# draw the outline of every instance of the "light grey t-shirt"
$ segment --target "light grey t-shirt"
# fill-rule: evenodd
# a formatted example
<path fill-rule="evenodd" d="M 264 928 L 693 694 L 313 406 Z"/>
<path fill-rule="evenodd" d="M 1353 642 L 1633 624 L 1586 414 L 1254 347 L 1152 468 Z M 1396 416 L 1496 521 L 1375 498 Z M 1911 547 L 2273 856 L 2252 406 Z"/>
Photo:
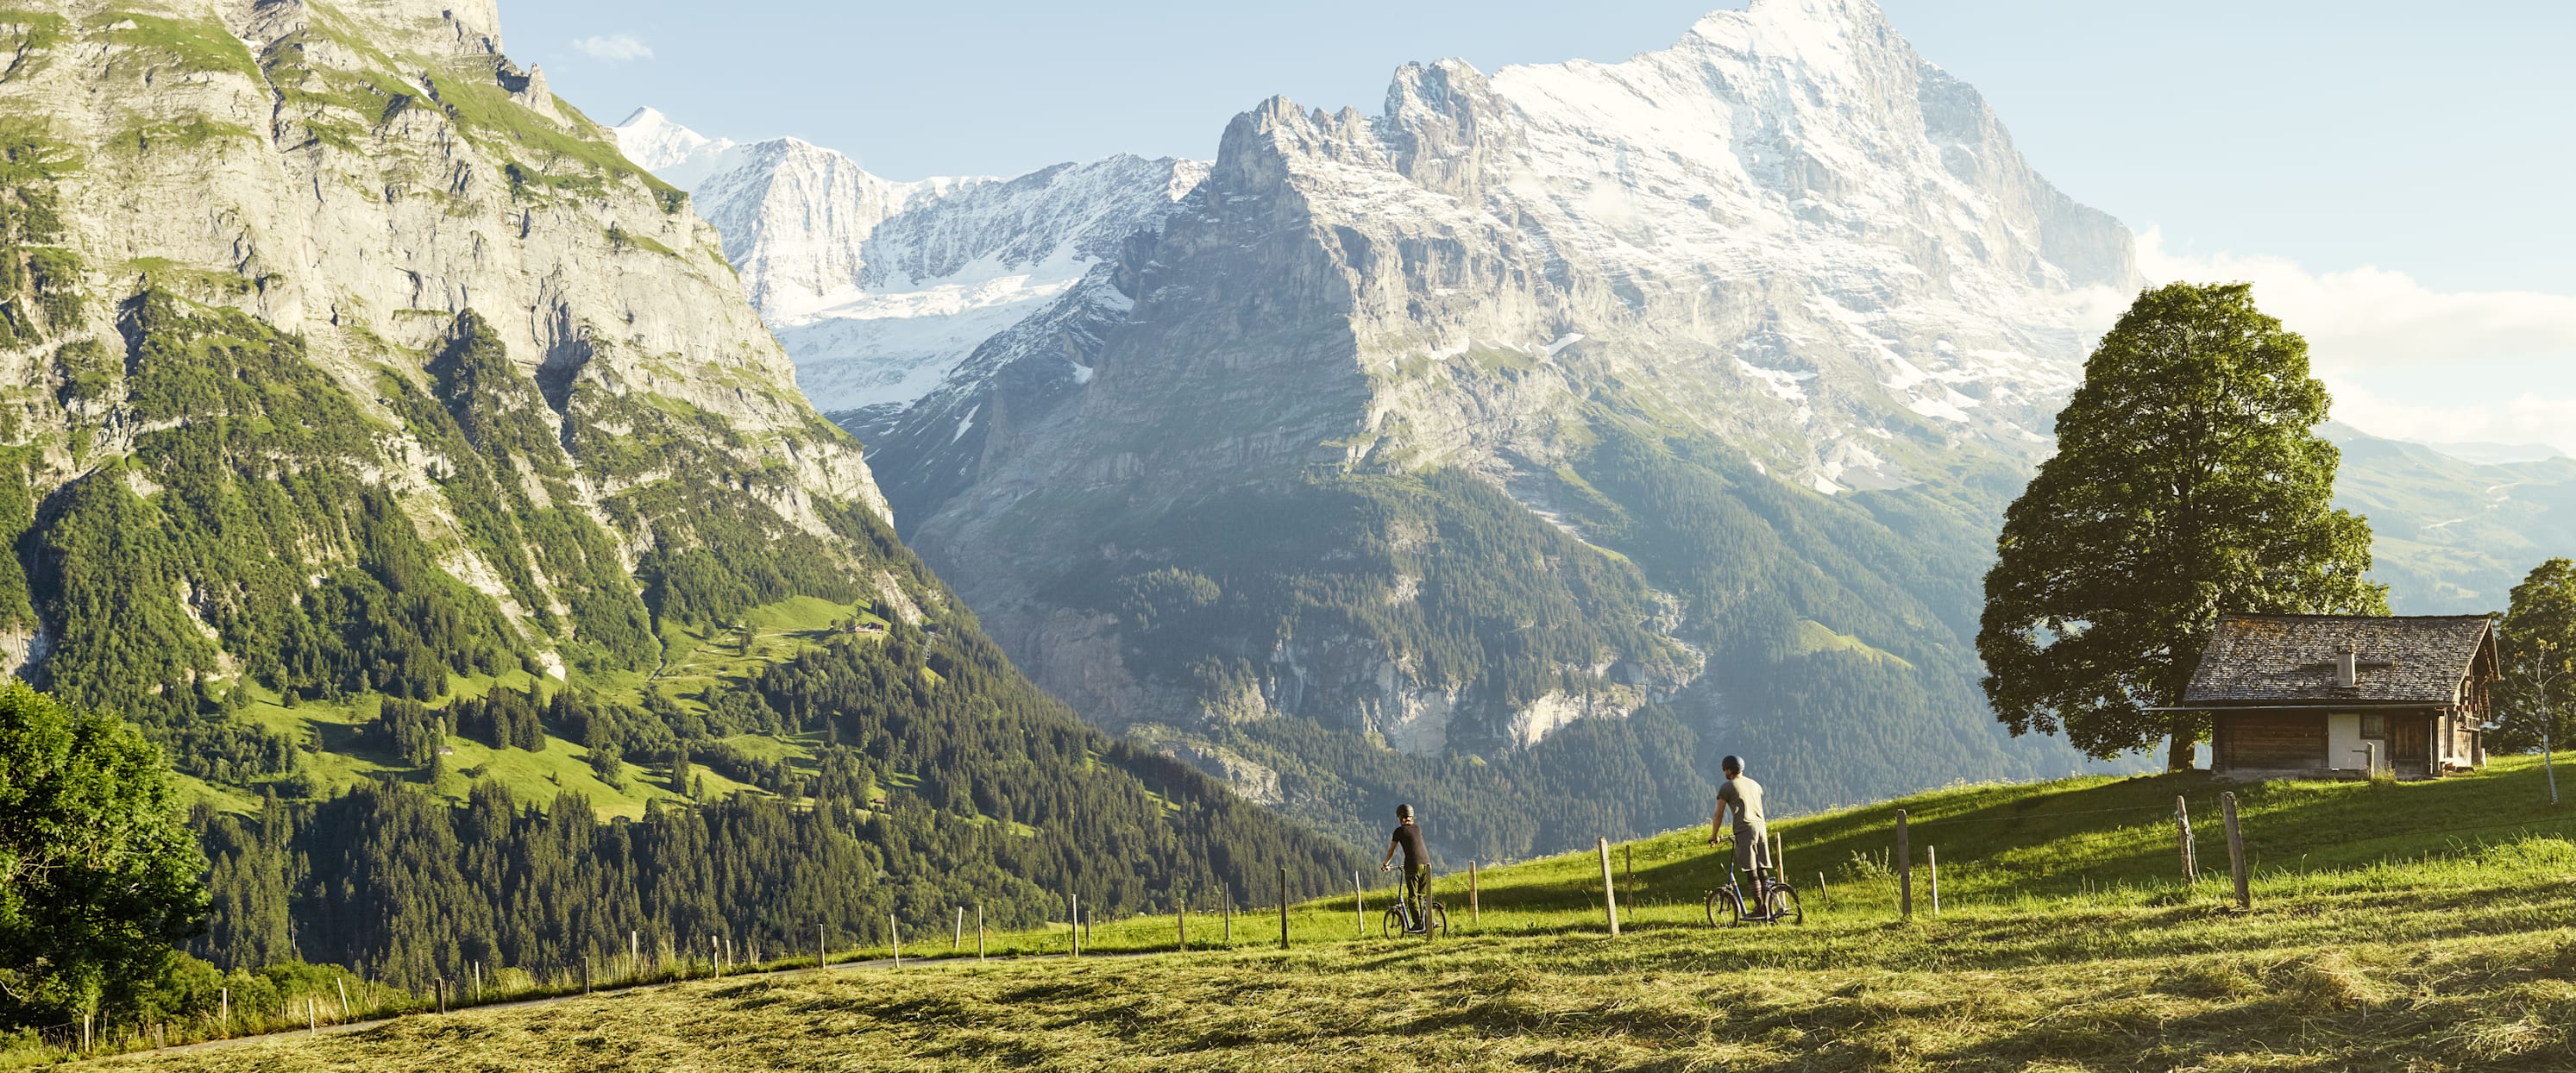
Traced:
<path fill-rule="evenodd" d="M 1733 833 L 1737 841 L 1758 840 L 1767 833 L 1767 820 L 1763 805 L 1763 790 L 1759 783 L 1747 776 L 1737 775 L 1721 784 L 1717 794 L 1719 802 L 1731 807 L 1735 815 Z"/>

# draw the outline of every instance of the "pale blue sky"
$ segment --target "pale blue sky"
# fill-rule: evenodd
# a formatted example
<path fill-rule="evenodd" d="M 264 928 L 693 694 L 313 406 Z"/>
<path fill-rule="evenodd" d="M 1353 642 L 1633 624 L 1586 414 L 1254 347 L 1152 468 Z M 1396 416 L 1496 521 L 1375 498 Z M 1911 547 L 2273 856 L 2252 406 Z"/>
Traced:
<path fill-rule="evenodd" d="M 2536 386 L 2547 404 L 2576 398 L 2576 296 L 2576 241 L 2576 62 L 2576 5 L 2498 0 L 2400 3 L 2377 0 L 2166 0 L 2153 4 L 2020 0 L 1882 0 L 1892 23 L 1925 56 L 1982 89 L 2037 169 L 2074 197 L 2155 235 L 2149 271 L 2248 275 L 2301 313 L 2338 390 L 2389 432 L 2435 438 L 2546 438 L 2576 450 L 2576 402 L 2445 437 L 2484 403 Z M 1579 57 L 1608 61 L 1673 42 L 1717 0 L 1621 0 L 1575 4 L 1501 0 L 1341 0 L 911 3 L 660 0 L 501 0 L 509 52 L 544 66 L 555 91 L 606 123 L 645 103 L 702 132 L 745 140 L 788 133 L 847 152 L 881 175 L 1002 174 L 1120 151 L 1207 157 L 1230 116 L 1276 92 L 1311 106 L 1377 108 L 1396 64 L 1457 55 L 1482 69 Z M 2460 338 L 2457 345 L 2381 353 L 2376 338 Z M 2384 331 L 2362 321 L 2416 309 L 2426 321 Z M 2340 276 L 2368 267 L 2402 278 Z"/>

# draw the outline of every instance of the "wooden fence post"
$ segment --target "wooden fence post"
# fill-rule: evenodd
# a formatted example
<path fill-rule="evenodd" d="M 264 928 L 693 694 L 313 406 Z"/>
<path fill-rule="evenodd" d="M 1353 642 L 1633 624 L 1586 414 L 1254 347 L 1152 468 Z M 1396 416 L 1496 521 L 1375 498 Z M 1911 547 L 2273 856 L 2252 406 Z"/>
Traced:
<path fill-rule="evenodd" d="M 1082 943 L 1081 920 L 1081 912 L 1078 894 L 1071 896 L 1071 912 L 1070 931 L 1072 956 L 1077 959 L 1081 956 Z"/>
<path fill-rule="evenodd" d="M 2176 804 L 2177 842 L 2181 873 L 2187 884 L 2197 884 L 2196 858 L 2193 833 L 2189 817 L 2186 797 L 2177 794 Z"/>
<path fill-rule="evenodd" d="M 1819 881 L 1817 887 L 1821 905 L 1830 906 L 1830 896 L 1826 884 L 1826 875 L 1821 870 L 1818 875 Z"/>
<path fill-rule="evenodd" d="M 962 905 L 956 908 L 955 922 L 952 935 L 952 954 L 962 949 L 962 940 L 965 909 Z"/>
<path fill-rule="evenodd" d="M 1280 947 L 1285 950 L 1290 949 L 1289 916 L 1289 897 L 1287 871 L 1283 866 L 1278 869 L 1279 891 Z"/>
<path fill-rule="evenodd" d="M 1775 829 L 1771 834 L 1771 862 L 1780 881 L 1786 883 L 1788 874 L 1785 868 L 1785 858 L 1784 854 L 1785 842 L 1784 835 Z"/>
<path fill-rule="evenodd" d="M 1899 903 L 1900 917 L 1906 919 L 1911 918 L 1912 894 L 1909 841 L 1906 810 L 1900 809 L 1896 813 L 1895 840 L 1895 852 L 1899 885 Z"/>
<path fill-rule="evenodd" d="M 447 991 L 443 977 L 434 981 L 434 987 L 439 1014 L 445 1015 L 448 1011 Z"/>
<path fill-rule="evenodd" d="M 1184 952 L 1188 949 L 1186 935 L 1186 902 L 1185 898 L 1176 898 L 1175 908 L 1176 916 L 1176 941 L 1177 949 Z"/>
<path fill-rule="evenodd" d="M 975 909 L 978 932 L 978 958 L 980 962 L 986 959 L 986 931 L 982 907 L 979 902 Z"/>
<path fill-rule="evenodd" d="M 1938 884 L 1937 846 L 1927 846 L 1927 866 L 1931 911 L 1934 916 L 1940 915 L 1940 900 Z"/>
<path fill-rule="evenodd" d="M 828 942 L 826 936 L 826 929 L 818 924 L 817 933 L 818 968 L 828 968 Z"/>
<path fill-rule="evenodd" d="M 890 944 L 894 968 L 900 968 L 901 962 L 899 929 L 895 918 L 890 912 L 889 917 L 889 930 Z"/>
<path fill-rule="evenodd" d="M 1634 870 L 1633 843 L 1623 843 L 1623 880 L 1621 888 L 1622 901 L 1633 904 Z"/>
<path fill-rule="evenodd" d="M 1596 845 L 1600 864 L 1604 898 L 1610 936 L 1617 937 L 1620 933 L 1616 893 L 1605 837 L 1596 837 Z"/>
<path fill-rule="evenodd" d="M 1471 924 L 1480 922 L 1478 867 L 1477 860 L 1470 859 L 1470 900 Z"/>
<path fill-rule="evenodd" d="M 1359 872 L 1355 871 L 1353 876 L 1354 884 L 1355 910 L 1355 933 L 1361 937 L 1365 938 L 1365 920 L 1364 895 Z"/>
<path fill-rule="evenodd" d="M 2222 794 L 2222 807 L 2226 834 L 2229 846 L 2231 876 L 2240 910 L 2251 910 L 2249 877 L 2239 822 L 2236 798 L 2233 791 Z"/>
<path fill-rule="evenodd" d="M 229 989 L 227 985 L 221 989 L 219 1021 L 225 1030 L 229 1031 L 230 1010 L 229 995 Z"/>
<path fill-rule="evenodd" d="M 345 978 L 335 978 L 335 985 L 338 989 L 341 1017 L 343 1021 L 349 1020 L 351 1016 L 350 1005 L 345 986 Z"/>
<path fill-rule="evenodd" d="M 318 999 L 308 994 L 307 998 L 308 1016 L 308 1034 L 318 1034 Z"/>
<path fill-rule="evenodd" d="M 1229 895 L 1223 904 L 1223 912 L 1224 942 L 1230 946 L 1232 939 L 1231 933 L 1232 927 L 1231 899 Z"/>

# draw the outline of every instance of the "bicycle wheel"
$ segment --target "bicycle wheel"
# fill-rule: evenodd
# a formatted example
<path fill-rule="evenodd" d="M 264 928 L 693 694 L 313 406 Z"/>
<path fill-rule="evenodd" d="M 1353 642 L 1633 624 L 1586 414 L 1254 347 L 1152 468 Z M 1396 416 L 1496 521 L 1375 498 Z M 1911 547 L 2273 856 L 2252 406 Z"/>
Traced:
<path fill-rule="evenodd" d="M 1767 911 L 1772 923 L 1801 924 L 1804 920 L 1796 888 L 1784 883 L 1774 883 L 1767 895 Z"/>
<path fill-rule="evenodd" d="M 1731 926 L 1742 923 L 1744 916 L 1744 911 L 1739 895 L 1730 888 L 1718 888 L 1710 893 L 1707 901 L 1706 916 L 1707 923 L 1712 927 Z"/>
<path fill-rule="evenodd" d="M 1407 929 L 1404 915 L 1400 907 L 1389 907 L 1382 916 L 1382 937 L 1393 938 L 1405 933 Z"/>
<path fill-rule="evenodd" d="M 1426 936 L 1435 936 L 1445 933 L 1447 927 L 1445 906 L 1437 902 L 1430 903 L 1426 921 Z"/>

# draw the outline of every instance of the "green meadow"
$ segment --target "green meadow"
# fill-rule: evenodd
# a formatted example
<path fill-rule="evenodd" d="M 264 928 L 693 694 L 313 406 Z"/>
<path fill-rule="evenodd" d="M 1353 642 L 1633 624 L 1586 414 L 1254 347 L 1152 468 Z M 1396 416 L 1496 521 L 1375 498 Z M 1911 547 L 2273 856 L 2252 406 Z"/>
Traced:
<path fill-rule="evenodd" d="M 1212 897 L 1191 908 L 1184 952 L 1174 915 L 1096 922 L 1079 961 L 1069 926 L 1002 935 L 911 935 L 898 968 L 886 949 L 833 951 L 840 971 L 816 973 L 808 950 L 712 979 L 707 962 L 641 966 L 671 981 L 573 996 L 548 1004 L 403 1016 L 342 1034 L 285 1034 L 208 1050 L 130 1054 L 101 1065 L 169 1070 L 474 1069 L 1311 1069 L 2127 1070 L 2568 1068 L 2576 1065 L 2576 813 L 2551 807 L 2537 758 L 2509 757 L 2482 773 L 2430 783 L 2294 782 L 2233 786 L 2190 775 L 1959 787 L 1777 823 L 1807 912 L 1803 925 L 1708 926 L 1703 901 L 1723 872 L 1701 829 L 1610 846 L 1623 934 L 1609 936 L 1598 850 L 1477 869 L 1473 911 L 1463 868 L 1440 878 L 1452 930 L 1438 939 L 1379 935 L 1388 886 L 1364 874 L 1365 915 L 1349 890 L 1293 892 L 1283 952 L 1275 892 L 1226 910 Z M 2231 790 L 2239 807 L 2253 909 L 2236 908 L 2220 803 Z M 1890 840 L 1901 807 L 1914 856 L 1915 914 L 1899 916 Z M 2173 810 L 2179 795 L 2193 818 L 2200 880 L 2184 881 Z M 571 981 L 517 979 L 509 997 L 580 989 Z M 1927 853 L 1938 853 L 1940 908 L 1934 913 Z"/>

